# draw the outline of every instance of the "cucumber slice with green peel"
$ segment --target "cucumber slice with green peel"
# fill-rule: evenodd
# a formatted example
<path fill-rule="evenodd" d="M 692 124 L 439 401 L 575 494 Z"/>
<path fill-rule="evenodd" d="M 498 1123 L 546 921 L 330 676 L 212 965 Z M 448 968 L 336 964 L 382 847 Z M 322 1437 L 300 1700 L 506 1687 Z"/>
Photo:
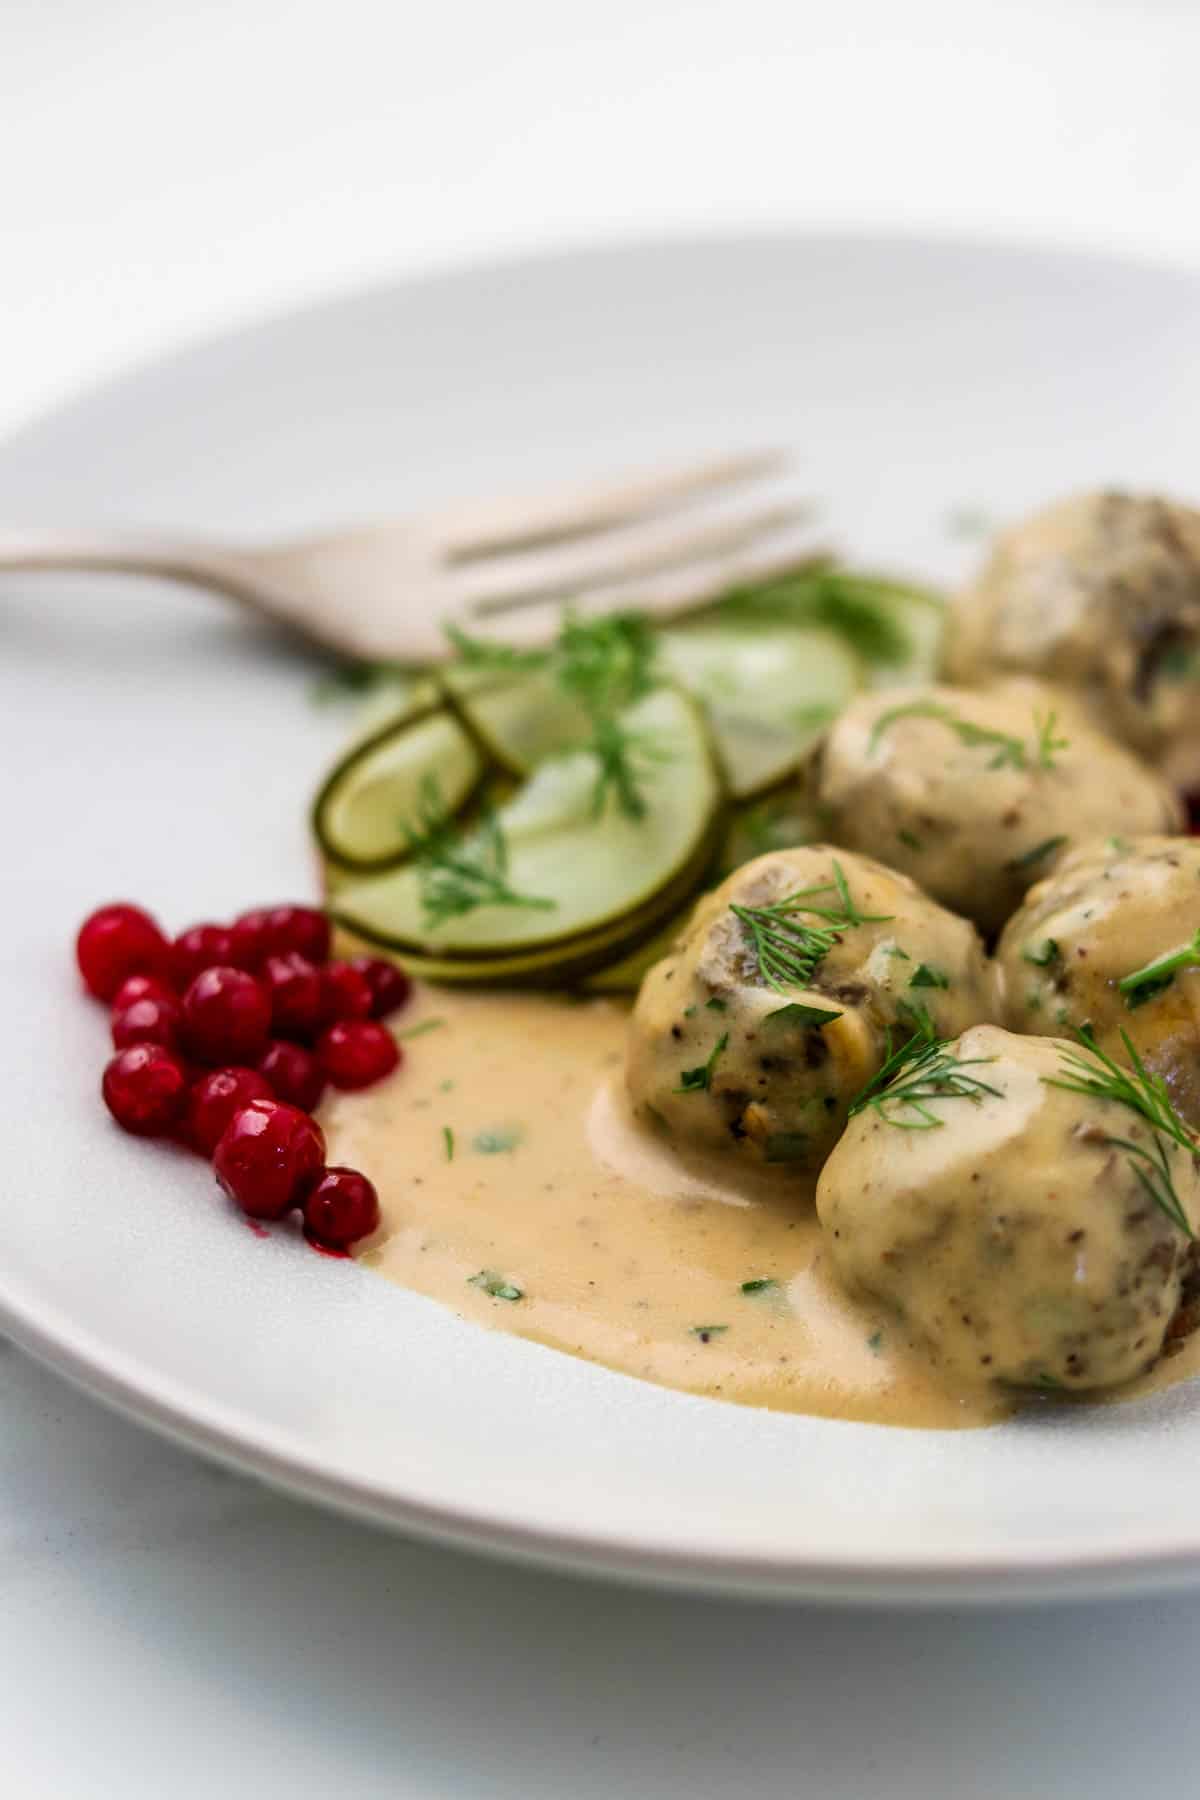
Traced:
<path fill-rule="evenodd" d="M 407 713 L 366 740 L 354 744 L 327 779 L 316 800 L 313 815 L 314 831 L 325 857 L 361 874 L 390 867 L 409 854 L 409 833 L 419 825 L 422 798 L 434 781 L 440 805 L 453 816 L 464 806 L 480 782 L 484 768 L 482 755 L 468 730 L 448 707 L 438 704 L 427 710 Z"/>
<path fill-rule="evenodd" d="M 945 605 L 941 597 L 929 591 L 879 583 L 875 604 L 892 620 L 907 646 L 903 659 L 895 662 L 866 661 L 866 685 L 871 688 L 919 685 L 936 679 L 940 669 L 945 619 Z"/>
<path fill-rule="evenodd" d="M 805 752 L 859 688 L 862 674 L 858 658 L 833 629 L 748 618 L 734 622 L 707 621 L 661 631 L 658 642 L 661 666 L 706 705 L 717 751 L 734 800 L 747 800 L 781 783 L 796 769 Z"/>
<path fill-rule="evenodd" d="M 470 679 L 476 672 L 465 666 L 456 670 L 452 665 L 442 676 L 461 714 L 491 760 L 514 776 L 525 777 L 547 758 L 585 745 L 592 733 L 592 723 L 584 707 L 548 673 L 539 670 L 499 680 L 493 675 L 487 685 Z"/>
<path fill-rule="evenodd" d="M 673 915 L 650 936 L 616 960 L 610 960 L 582 981 L 583 988 L 591 994 L 636 995 L 646 973 L 669 952 L 689 921 L 695 900 Z"/>
<path fill-rule="evenodd" d="M 381 679 L 372 686 L 354 710 L 350 744 L 361 744 L 408 717 L 433 709 L 440 703 L 441 696 L 435 682 L 428 678 L 397 675 Z"/>
<path fill-rule="evenodd" d="M 706 845 L 701 856 L 650 904 L 602 928 L 529 953 L 491 957 L 448 958 L 416 953 L 386 937 L 348 927 L 338 916 L 332 898 L 339 891 L 336 872 L 326 865 L 327 891 L 341 954 L 363 949 L 395 956 L 412 976 L 442 985 L 563 988 L 581 985 L 613 966 L 620 968 L 646 944 L 655 941 L 665 911 L 673 927 L 684 917 L 697 896 L 709 883 L 713 864 L 712 845 Z M 611 991 L 630 992 L 637 986 L 624 977 Z M 658 960 L 660 949 L 649 960 Z"/>
<path fill-rule="evenodd" d="M 339 889 L 330 908 L 337 923 L 362 937 L 446 964 L 558 960 L 557 952 L 592 948 L 599 935 L 634 924 L 647 931 L 678 902 L 681 879 L 698 884 L 717 846 L 724 795 L 700 708 L 678 690 L 664 686 L 623 714 L 622 725 L 634 741 L 645 811 L 637 818 L 624 813 L 611 792 L 599 814 L 594 805 L 599 764 L 590 751 L 575 751 L 541 764 L 527 783 L 494 815 L 504 853 L 502 872 L 508 901 L 489 900 L 449 917 L 432 918 L 426 906 L 430 882 L 428 866 L 416 863 Z M 485 865 L 496 846 L 482 830 L 454 846 Z"/>

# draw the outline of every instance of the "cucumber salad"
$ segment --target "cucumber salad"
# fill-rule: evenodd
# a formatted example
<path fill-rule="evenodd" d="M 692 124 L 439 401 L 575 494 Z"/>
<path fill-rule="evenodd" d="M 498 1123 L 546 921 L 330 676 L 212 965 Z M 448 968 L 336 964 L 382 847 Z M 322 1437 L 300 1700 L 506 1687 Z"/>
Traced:
<path fill-rule="evenodd" d="M 944 609 L 935 593 L 823 563 L 764 586 L 738 591 L 688 618 L 659 627 L 635 612 L 592 617 L 566 609 L 558 641 L 543 651 L 518 650 L 451 630 L 444 664 L 419 671 L 376 665 L 344 671 L 345 684 L 368 691 L 368 725 L 324 781 L 312 812 L 334 922 L 349 935 L 400 956 L 413 974 L 441 982 L 497 986 L 583 986 L 632 992 L 701 893 L 748 856 L 812 837 L 816 830 L 797 776 L 816 742 L 857 692 L 926 681 L 937 665 Z"/>

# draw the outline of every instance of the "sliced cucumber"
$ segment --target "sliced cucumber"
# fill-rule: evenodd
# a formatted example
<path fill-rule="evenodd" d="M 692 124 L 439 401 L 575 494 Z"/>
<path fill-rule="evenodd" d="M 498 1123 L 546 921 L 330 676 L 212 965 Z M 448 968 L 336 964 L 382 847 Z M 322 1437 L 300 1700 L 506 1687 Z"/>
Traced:
<path fill-rule="evenodd" d="M 557 961 L 593 944 L 610 930 L 620 937 L 631 923 L 647 934 L 664 914 L 679 903 L 681 882 L 698 883 L 716 845 L 722 810 L 722 787 L 699 708 L 676 689 L 663 687 L 636 704 L 623 718 L 626 728 L 654 758 L 645 763 L 644 816 L 632 818 L 611 797 L 598 817 L 593 804 L 598 766 L 590 752 L 576 751 L 544 763 L 495 817 L 507 851 L 505 882 L 511 894 L 552 903 L 547 906 L 490 903 L 431 924 L 424 905 L 423 869 L 408 866 L 341 888 L 334 897 L 332 915 L 346 930 L 396 949 L 451 964 L 498 963 Z"/>
<path fill-rule="evenodd" d="M 871 688 L 917 685 L 936 679 L 940 668 L 945 618 L 945 603 L 932 592 L 880 583 L 874 599 L 880 611 L 892 619 L 908 648 L 902 659 L 894 662 L 869 661 L 866 665 L 866 683 Z"/>
<path fill-rule="evenodd" d="M 442 675 L 461 714 L 493 761 L 514 776 L 525 777 L 547 758 L 584 745 L 591 734 L 592 724 L 584 708 L 548 673 L 536 671 L 481 685 L 468 666 L 450 667 Z"/>
<path fill-rule="evenodd" d="M 440 807 L 454 815 L 475 790 L 483 772 L 483 759 L 468 730 L 449 708 L 439 704 L 423 712 L 409 713 L 353 747 L 328 777 L 315 802 L 312 825 L 325 857 L 361 873 L 388 868 L 407 855 L 409 832 L 418 822 L 423 788 L 435 780 Z"/>
<path fill-rule="evenodd" d="M 675 913 L 649 937 L 616 960 L 608 960 L 583 980 L 582 984 L 586 991 L 603 994 L 636 994 L 647 971 L 668 953 L 690 919 L 694 904 L 694 896 L 688 904 Z"/>
<path fill-rule="evenodd" d="M 858 659 L 840 636 L 829 628 L 748 619 L 727 622 L 713 620 L 665 630 L 659 636 L 661 665 L 707 706 L 716 746 L 734 800 L 747 800 L 777 785 L 796 769 L 803 754 L 856 692 L 862 676 Z"/>

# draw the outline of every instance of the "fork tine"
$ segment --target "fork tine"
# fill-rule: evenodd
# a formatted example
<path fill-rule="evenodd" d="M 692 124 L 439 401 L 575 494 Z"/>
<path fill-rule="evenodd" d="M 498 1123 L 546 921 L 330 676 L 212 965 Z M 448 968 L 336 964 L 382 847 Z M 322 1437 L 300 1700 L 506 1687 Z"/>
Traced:
<path fill-rule="evenodd" d="M 817 545 L 811 532 L 793 531 L 776 537 L 768 547 L 750 548 L 667 571 L 649 580 L 635 578 L 592 590 L 581 596 L 575 610 L 586 616 L 633 608 L 652 616 L 667 618 L 721 598 L 725 593 L 745 585 L 778 579 L 829 561 L 834 553 L 827 545 Z"/>
<path fill-rule="evenodd" d="M 629 523 L 688 501 L 691 497 L 715 489 L 735 486 L 781 470 L 789 459 L 781 450 L 763 450 L 716 458 L 664 470 L 530 496 L 475 503 L 448 511 L 438 519 L 438 536 L 447 558 L 460 563 L 568 540 Z"/>
<path fill-rule="evenodd" d="M 720 599 L 725 593 L 744 584 L 777 579 L 829 561 L 834 553 L 826 546 L 815 546 L 812 537 L 794 533 L 788 542 L 780 541 L 771 548 L 720 556 L 651 578 L 636 578 L 589 591 L 575 602 L 546 598 L 518 609 L 465 622 L 471 634 L 491 642 L 522 648 L 538 648 L 553 642 L 568 604 L 579 615 L 589 617 L 632 609 L 664 620 Z"/>
<path fill-rule="evenodd" d="M 745 550 L 812 518 L 812 505 L 792 498 L 712 515 L 708 508 L 687 522 L 670 519 L 612 532 L 602 537 L 456 568 L 451 577 L 456 598 L 478 617 L 507 612 L 547 598 L 579 597 L 591 589 L 654 576 L 681 565 L 705 562 Z"/>

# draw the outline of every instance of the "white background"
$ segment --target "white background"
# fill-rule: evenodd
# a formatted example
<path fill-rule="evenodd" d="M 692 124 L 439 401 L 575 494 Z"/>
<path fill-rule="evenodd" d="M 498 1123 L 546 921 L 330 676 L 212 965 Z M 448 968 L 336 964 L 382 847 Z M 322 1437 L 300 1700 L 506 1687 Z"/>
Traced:
<path fill-rule="evenodd" d="M 737 223 L 863 223 L 1083 243 L 1200 263 L 1200 10 L 1186 0 L 917 0 L 808 5 L 805 0 L 409 3 L 294 0 L 2 0 L 0 31 L 0 427 L 145 352 L 315 293 L 525 246 Z M 882 1618 L 638 1596 L 429 1552 L 314 1513 L 205 1466 L 111 1418 L 11 1352 L 0 1358 L 0 1758 L 5 1796 L 181 1795 L 610 1796 L 1018 1796 L 1163 1796 L 1185 1790 L 1200 1747 L 1194 1673 L 1200 1600 L 1036 1613 Z"/>

